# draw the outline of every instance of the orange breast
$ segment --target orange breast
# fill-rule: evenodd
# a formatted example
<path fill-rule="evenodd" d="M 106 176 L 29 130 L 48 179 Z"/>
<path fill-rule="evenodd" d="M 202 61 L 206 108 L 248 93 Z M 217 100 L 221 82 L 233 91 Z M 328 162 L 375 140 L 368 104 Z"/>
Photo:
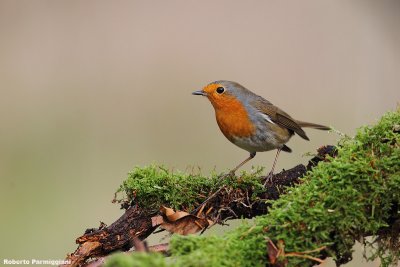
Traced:
<path fill-rule="evenodd" d="M 224 98 L 223 102 L 222 100 L 218 101 L 218 105 L 214 105 L 216 115 L 216 119 L 220 129 L 225 136 L 231 141 L 233 141 L 233 137 L 248 137 L 255 133 L 255 128 L 253 124 L 250 120 L 246 110 L 240 102 L 234 98 Z"/>

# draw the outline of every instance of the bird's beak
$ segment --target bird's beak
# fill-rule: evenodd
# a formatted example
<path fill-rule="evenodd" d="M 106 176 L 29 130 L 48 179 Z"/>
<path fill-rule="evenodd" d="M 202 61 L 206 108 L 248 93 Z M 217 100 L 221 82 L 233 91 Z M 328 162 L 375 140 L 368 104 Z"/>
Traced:
<path fill-rule="evenodd" d="M 192 95 L 198 95 L 207 96 L 206 92 L 203 91 L 203 90 L 200 90 L 192 92 Z"/>

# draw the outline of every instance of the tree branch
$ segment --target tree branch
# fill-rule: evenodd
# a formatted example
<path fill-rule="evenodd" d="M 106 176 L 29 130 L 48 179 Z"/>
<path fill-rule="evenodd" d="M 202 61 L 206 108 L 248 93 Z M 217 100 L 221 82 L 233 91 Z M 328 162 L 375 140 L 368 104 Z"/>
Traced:
<path fill-rule="evenodd" d="M 324 160 L 327 155 L 335 156 L 336 151 L 333 146 L 325 146 L 318 149 L 318 155 L 311 159 L 307 166 L 300 164 L 288 170 L 283 171 L 274 175 L 270 182 L 267 183 L 264 191 L 260 192 L 256 192 L 251 188 L 242 189 L 240 188 L 233 188 L 225 185 L 218 189 L 215 196 L 205 204 L 208 209 L 212 206 L 212 211 L 206 215 L 215 223 L 223 224 L 226 220 L 240 218 L 252 218 L 259 215 L 267 213 L 268 207 L 265 200 L 275 200 L 285 191 L 286 187 L 299 183 L 299 179 L 303 175 L 320 161 Z M 68 255 L 67 259 L 71 262 L 70 266 L 80 266 L 86 264 L 89 259 L 100 259 L 114 251 L 119 250 L 126 251 L 133 247 L 136 239 L 145 240 L 157 227 L 152 226 L 152 217 L 157 216 L 158 212 L 150 211 L 135 205 L 131 205 L 121 217 L 109 226 L 102 223 L 98 229 L 89 229 L 81 236 L 76 239 L 78 247 L 74 252 Z M 258 177 L 262 182 L 268 177 Z M 199 196 L 198 203 L 202 203 L 202 198 Z M 209 196 L 215 192 L 209 192 Z M 92 265 L 96 266 L 93 261 Z M 164 245 L 161 249 L 165 249 Z"/>

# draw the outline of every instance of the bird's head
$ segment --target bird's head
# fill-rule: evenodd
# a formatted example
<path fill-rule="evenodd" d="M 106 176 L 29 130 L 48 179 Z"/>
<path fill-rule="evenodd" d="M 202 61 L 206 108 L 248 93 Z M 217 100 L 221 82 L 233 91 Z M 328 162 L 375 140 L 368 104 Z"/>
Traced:
<path fill-rule="evenodd" d="M 191 94 L 196 95 L 201 95 L 207 97 L 216 110 L 225 106 L 229 106 L 233 102 L 241 101 L 245 94 L 247 90 L 242 86 L 236 82 L 220 80 L 221 81 L 216 81 L 208 84 L 201 90 L 196 91 Z"/>

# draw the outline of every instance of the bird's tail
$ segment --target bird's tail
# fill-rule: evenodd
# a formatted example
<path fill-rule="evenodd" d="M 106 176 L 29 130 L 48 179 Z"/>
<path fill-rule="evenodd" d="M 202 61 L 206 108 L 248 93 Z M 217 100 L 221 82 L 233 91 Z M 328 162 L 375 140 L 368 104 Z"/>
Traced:
<path fill-rule="evenodd" d="M 332 129 L 330 127 L 318 124 L 306 122 L 301 121 L 297 121 L 297 123 L 300 127 L 304 127 L 317 129 L 320 130 L 328 130 Z"/>

